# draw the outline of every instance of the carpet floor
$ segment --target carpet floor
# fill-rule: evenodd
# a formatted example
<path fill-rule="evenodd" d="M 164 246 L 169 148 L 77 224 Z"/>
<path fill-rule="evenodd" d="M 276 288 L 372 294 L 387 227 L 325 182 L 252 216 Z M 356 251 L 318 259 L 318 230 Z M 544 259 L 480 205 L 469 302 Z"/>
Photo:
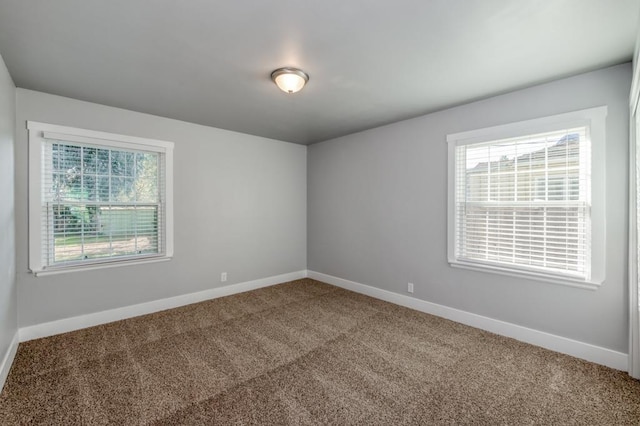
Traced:
<path fill-rule="evenodd" d="M 55 336 L 21 343 L 0 399 L 0 425 L 41 424 L 60 425 L 295 424 L 401 425 L 406 424 L 580 424 L 597 425 L 640 424 L 640 382 L 621 372 L 308 279 L 288 283 Z"/>

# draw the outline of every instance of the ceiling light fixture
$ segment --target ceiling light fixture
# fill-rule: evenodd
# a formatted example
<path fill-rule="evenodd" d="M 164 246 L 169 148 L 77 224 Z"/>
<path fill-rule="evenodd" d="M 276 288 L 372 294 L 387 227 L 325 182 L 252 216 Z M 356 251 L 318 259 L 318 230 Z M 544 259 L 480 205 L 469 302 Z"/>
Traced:
<path fill-rule="evenodd" d="M 271 78 L 278 87 L 283 91 L 287 93 L 295 93 L 301 90 L 309 80 L 309 76 L 303 71 L 296 68 L 285 67 L 274 70 L 271 74 Z"/>

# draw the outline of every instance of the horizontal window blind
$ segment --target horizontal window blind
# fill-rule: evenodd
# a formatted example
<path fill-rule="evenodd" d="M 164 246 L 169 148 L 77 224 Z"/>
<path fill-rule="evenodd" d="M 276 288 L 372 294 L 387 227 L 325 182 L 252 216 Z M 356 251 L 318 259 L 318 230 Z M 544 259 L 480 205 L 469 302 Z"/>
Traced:
<path fill-rule="evenodd" d="M 164 250 L 165 234 L 164 180 L 165 168 L 164 154 L 160 152 L 114 148 L 107 143 L 103 145 L 87 144 L 45 137 L 42 145 L 41 234 L 43 267 L 89 263 L 119 259 L 145 257 L 162 254 Z"/>
<path fill-rule="evenodd" d="M 588 280 L 590 276 L 591 230 L 591 176 L 590 171 L 591 157 L 589 128 L 585 126 L 513 138 L 478 143 L 460 144 L 455 147 L 455 254 L 457 260 L 567 276 Z"/>

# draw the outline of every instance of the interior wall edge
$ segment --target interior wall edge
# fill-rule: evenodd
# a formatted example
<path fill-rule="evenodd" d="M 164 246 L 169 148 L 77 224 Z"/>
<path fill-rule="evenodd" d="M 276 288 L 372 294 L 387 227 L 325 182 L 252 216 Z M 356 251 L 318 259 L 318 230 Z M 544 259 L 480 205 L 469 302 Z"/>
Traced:
<path fill-rule="evenodd" d="M 68 332 L 148 314 L 217 298 L 228 296 L 299 279 L 305 278 L 307 274 L 306 269 L 289 273 L 248 281 L 201 291 L 113 309 L 23 327 L 19 328 L 19 341 L 22 342 Z"/>
<path fill-rule="evenodd" d="M 3 358 L 2 363 L 0 363 L 0 392 L 1 392 L 8 376 L 16 354 L 19 343 L 19 332 L 17 329 Z"/>
<path fill-rule="evenodd" d="M 627 371 L 628 354 L 526 327 L 438 304 L 374 287 L 369 285 L 352 281 L 315 271 L 309 270 L 307 277 L 362 294 L 412 309 L 440 317 L 537 346 L 616 369 Z"/>

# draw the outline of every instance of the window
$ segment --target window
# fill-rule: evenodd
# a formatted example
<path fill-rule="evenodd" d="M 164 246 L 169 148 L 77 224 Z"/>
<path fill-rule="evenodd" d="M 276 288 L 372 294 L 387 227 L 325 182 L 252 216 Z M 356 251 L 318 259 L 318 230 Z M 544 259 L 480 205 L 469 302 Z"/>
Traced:
<path fill-rule="evenodd" d="M 560 115 L 447 136 L 449 147 L 449 173 L 448 258 L 452 266 L 529 276 L 534 278 L 592 288 L 601 283 L 604 277 L 604 179 L 604 126 L 606 106 Z"/>
<path fill-rule="evenodd" d="M 172 159 L 173 143 L 125 136 L 33 122 L 28 122 L 29 139 L 29 266 L 31 271 L 37 275 L 91 268 L 170 259 L 173 253 L 172 200 Z"/>

